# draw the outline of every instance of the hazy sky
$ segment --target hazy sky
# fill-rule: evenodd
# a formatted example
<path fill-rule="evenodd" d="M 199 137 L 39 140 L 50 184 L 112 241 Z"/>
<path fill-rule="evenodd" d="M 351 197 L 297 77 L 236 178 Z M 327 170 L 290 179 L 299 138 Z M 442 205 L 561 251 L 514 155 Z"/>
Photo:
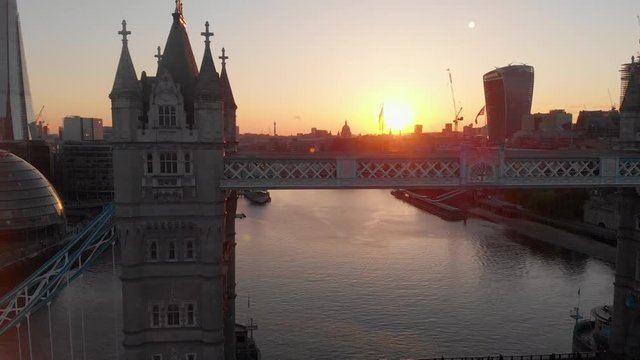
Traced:
<path fill-rule="evenodd" d="M 462 0 L 184 0 L 184 10 L 191 42 L 199 66 L 204 46 L 200 35 L 207 20 L 212 24 L 214 53 L 218 54 L 224 45 L 230 58 L 227 66 L 238 108 L 238 123 L 242 132 L 270 132 L 276 120 L 278 124 L 278 134 L 308 132 L 312 126 L 336 132 L 347 119 L 354 134 L 377 131 L 377 117 L 383 102 L 389 114 L 403 108 L 413 117 L 409 127 L 418 122 L 428 130 L 438 130 L 454 117 L 447 68 L 451 68 L 457 101 L 467 124 L 472 121 L 484 102 L 482 75 L 494 68 L 512 63 L 526 63 L 535 67 L 534 113 L 562 107 L 576 116 L 581 109 L 605 109 L 610 107 L 609 92 L 614 103 L 619 104 L 619 67 L 639 51 L 640 27 L 636 15 L 640 13 L 640 0 L 537 0 L 533 1 L 499 0 L 466 1 Z M 44 105 L 43 118 L 51 125 L 58 126 L 63 116 L 70 114 L 103 118 L 108 125 L 111 121 L 110 102 L 108 98 L 121 48 L 120 23 L 125 18 L 132 33 L 129 43 L 136 71 L 155 73 L 156 60 L 153 56 L 158 45 L 164 47 L 171 23 L 175 0 L 18 0 L 35 114 Z"/>

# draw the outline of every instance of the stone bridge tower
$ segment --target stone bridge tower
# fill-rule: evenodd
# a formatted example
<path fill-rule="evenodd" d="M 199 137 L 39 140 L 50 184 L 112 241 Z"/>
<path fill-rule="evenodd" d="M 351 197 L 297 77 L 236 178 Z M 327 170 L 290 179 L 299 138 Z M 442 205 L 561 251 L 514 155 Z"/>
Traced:
<path fill-rule="evenodd" d="M 616 356 L 614 358 L 636 359 L 640 358 L 640 216 L 640 201 L 635 188 L 626 188 L 622 190 L 623 197 L 620 209 L 620 220 L 617 239 L 617 250 L 616 269 L 614 285 L 614 308 L 609 343 L 611 352 Z"/>
<path fill-rule="evenodd" d="M 225 136 L 225 123 L 235 126 L 235 107 L 224 103 L 231 93 L 228 79 L 222 80 L 215 68 L 210 47 L 209 23 L 205 30 L 205 50 L 201 66 L 198 70 L 186 30 L 181 1 L 178 0 L 164 53 L 158 53 L 158 66 L 155 76 L 147 76 L 144 72 L 138 80 L 128 48 L 126 21 L 121 31 L 123 46 L 111 94 L 114 135 L 113 157 L 115 190 L 116 222 L 122 253 L 123 325 L 125 356 L 126 360 L 213 359 L 235 359 L 234 313 L 235 281 L 234 200 L 225 205 L 226 194 L 217 187 L 224 168 Z M 234 139 L 227 139 L 227 146 L 233 146 Z"/>

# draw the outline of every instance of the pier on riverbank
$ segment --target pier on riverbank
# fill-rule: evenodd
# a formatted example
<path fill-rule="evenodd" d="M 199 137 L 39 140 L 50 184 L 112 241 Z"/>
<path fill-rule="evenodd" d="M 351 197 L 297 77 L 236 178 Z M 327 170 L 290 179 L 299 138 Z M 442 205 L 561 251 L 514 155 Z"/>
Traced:
<path fill-rule="evenodd" d="M 426 197 L 407 190 L 395 190 L 391 192 L 395 197 L 421 209 L 429 212 L 448 221 L 462 220 L 469 216 L 479 218 L 504 225 L 519 235 L 541 241 L 577 252 L 614 264 L 616 259 L 615 234 L 604 233 L 598 228 L 598 232 L 593 232 L 590 226 L 578 231 L 577 221 L 568 221 L 565 225 L 561 220 L 545 218 L 539 215 L 533 216 L 531 212 L 506 202 L 500 202 L 511 206 L 503 206 L 491 203 L 498 200 L 489 199 L 489 201 L 461 201 L 457 202 L 451 197 L 451 201 L 444 202 L 427 200 Z M 593 236 L 599 236 L 603 241 L 594 239 Z"/>
<path fill-rule="evenodd" d="M 528 220 L 517 218 L 513 218 L 499 215 L 486 209 L 474 207 L 467 210 L 468 215 L 476 217 L 507 226 L 511 230 L 523 236 L 542 241 L 577 252 L 614 264 L 616 260 L 616 247 L 593 239 L 582 235 L 574 234 L 568 231 Z"/>

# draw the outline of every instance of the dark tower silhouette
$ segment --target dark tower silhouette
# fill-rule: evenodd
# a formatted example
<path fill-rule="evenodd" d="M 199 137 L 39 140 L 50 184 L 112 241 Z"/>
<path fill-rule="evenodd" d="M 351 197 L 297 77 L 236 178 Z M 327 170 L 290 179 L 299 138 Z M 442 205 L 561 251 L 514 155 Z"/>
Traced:
<path fill-rule="evenodd" d="M 620 112 L 621 116 L 620 125 L 620 140 L 626 143 L 636 143 L 640 141 L 640 59 L 635 59 L 633 56 L 630 63 L 622 65 L 621 74 L 621 89 Z"/>
<path fill-rule="evenodd" d="M 33 115 L 30 91 L 25 60 L 19 19 L 18 17 L 16 0 L 0 0 L 0 140 L 29 140 L 28 123 L 33 122 Z"/>
<path fill-rule="evenodd" d="M 486 107 L 486 111 L 489 140 L 496 144 L 501 144 L 517 131 L 521 129 L 521 120 L 523 115 L 530 114 L 531 109 L 534 81 L 534 70 L 532 66 L 524 65 L 509 65 L 486 73 L 483 77 Z"/>

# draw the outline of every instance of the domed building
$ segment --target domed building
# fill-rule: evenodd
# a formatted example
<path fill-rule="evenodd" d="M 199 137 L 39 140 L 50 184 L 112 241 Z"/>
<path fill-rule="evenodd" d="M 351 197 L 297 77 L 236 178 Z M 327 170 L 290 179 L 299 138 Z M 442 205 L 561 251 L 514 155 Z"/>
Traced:
<path fill-rule="evenodd" d="M 346 137 L 347 138 L 352 136 L 352 134 L 349 125 L 348 126 L 346 119 L 344 124 L 340 133 L 341 138 L 342 137 Z"/>
<path fill-rule="evenodd" d="M 0 253 L 20 248 L 30 249 L 34 247 L 44 247 L 61 239 L 65 234 L 66 222 L 63 205 L 56 191 L 46 178 L 39 171 L 26 161 L 11 153 L 0 149 Z"/>

